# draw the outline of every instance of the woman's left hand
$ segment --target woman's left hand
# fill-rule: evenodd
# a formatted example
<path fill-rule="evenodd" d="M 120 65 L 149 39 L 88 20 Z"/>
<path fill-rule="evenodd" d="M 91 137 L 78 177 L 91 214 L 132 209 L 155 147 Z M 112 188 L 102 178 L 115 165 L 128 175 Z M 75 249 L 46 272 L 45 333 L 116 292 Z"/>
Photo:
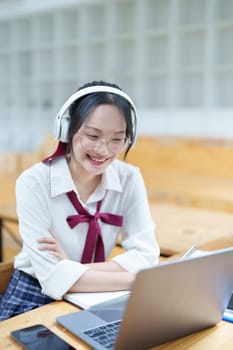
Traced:
<path fill-rule="evenodd" d="M 50 252 L 53 256 L 60 260 L 66 259 L 68 258 L 65 252 L 61 246 L 55 234 L 49 229 L 49 233 L 51 234 L 51 237 L 43 237 L 39 239 L 38 240 L 39 245 L 38 249 L 41 251 L 46 251 Z"/>

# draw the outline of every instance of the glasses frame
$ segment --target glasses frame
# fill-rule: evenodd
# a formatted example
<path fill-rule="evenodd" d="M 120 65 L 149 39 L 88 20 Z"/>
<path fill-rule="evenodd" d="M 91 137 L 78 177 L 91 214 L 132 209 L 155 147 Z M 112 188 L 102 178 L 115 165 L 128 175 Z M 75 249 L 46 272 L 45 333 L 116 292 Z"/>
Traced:
<path fill-rule="evenodd" d="M 118 145 L 116 142 L 115 146 L 119 146 L 119 149 L 115 151 L 112 149 L 111 148 L 111 140 L 114 136 L 111 137 L 107 139 L 103 137 L 100 137 L 96 140 L 91 140 L 85 132 L 78 132 L 77 134 L 80 138 L 80 143 L 84 150 L 87 151 L 96 151 L 96 149 L 99 149 L 104 144 L 110 153 L 115 154 L 119 154 L 131 143 L 132 143 L 130 139 L 127 137 L 125 137 L 125 142 L 121 144 L 119 143 Z M 87 146 L 83 144 L 82 139 L 85 138 L 86 138 L 87 141 L 94 144 L 95 143 L 97 144 L 90 147 L 85 147 Z M 109 144 L 110 145 L 110 149 L 109 146 Z"/>

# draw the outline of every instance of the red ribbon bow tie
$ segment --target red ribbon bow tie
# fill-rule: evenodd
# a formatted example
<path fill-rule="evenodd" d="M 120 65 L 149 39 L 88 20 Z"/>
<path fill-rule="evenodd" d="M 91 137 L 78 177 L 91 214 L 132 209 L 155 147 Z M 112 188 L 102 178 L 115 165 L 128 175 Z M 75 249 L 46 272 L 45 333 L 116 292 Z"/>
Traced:
<path fill-rule="evenodd" d="M 66 220 L 70 227 L 74 228 L 77 224 L 85 222 L 89 223 L 89 227 L 88 229 L 87 236 L 81 260 L 81 263 L 88 263 L 92 262 L 93 255 L 94 253 L 94 262 L 101 262 L 105 261 L 105 256 L 104 247 L 101 230 L 99 225 L 98 220 L 99 219 L 108 224 L 109 224 L 121 227 L 123 223 L 123 216 L 118 215 L 109 213 L 100 213 L 102 201 L 97 202 L 97 209 L 96 214 L 92 215 L 83 207 L 79 201 L 75 192 L 72 191 L 67 193 L 68 196 L 73 205 L 77 209 L 78 214 L 68 216 Z"/>

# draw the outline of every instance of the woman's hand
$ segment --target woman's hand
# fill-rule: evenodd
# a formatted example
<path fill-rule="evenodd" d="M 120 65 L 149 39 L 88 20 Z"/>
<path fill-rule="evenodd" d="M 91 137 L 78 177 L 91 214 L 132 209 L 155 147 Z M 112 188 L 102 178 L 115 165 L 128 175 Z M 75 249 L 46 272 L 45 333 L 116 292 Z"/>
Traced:
<path fill-rule="evenodd" d="M 50 233 L 52 237 L 43 237 L 39 239 L 38 240 L 39 245 L 38 249 L 41 251 L 47 251 L 52 255 L 58 259 L 61 260 L 66 259 L 68 258 L 66 254 L 56 236 L 49 228 L 49 233 Z"/>

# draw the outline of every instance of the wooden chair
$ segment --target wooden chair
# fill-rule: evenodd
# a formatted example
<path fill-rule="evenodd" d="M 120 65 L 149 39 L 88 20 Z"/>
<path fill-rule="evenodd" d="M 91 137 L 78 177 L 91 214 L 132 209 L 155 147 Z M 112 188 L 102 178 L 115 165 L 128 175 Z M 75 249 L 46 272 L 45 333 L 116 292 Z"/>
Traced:
<path fill-rule="evenodd" d="M 14 267 L 13 262 L 3 262 L 1 263 L 0 264 L 0 294 L 3 294 L 5 291 L 7 287 L 11 277 L 12 273 L 14 269 Z"/>

